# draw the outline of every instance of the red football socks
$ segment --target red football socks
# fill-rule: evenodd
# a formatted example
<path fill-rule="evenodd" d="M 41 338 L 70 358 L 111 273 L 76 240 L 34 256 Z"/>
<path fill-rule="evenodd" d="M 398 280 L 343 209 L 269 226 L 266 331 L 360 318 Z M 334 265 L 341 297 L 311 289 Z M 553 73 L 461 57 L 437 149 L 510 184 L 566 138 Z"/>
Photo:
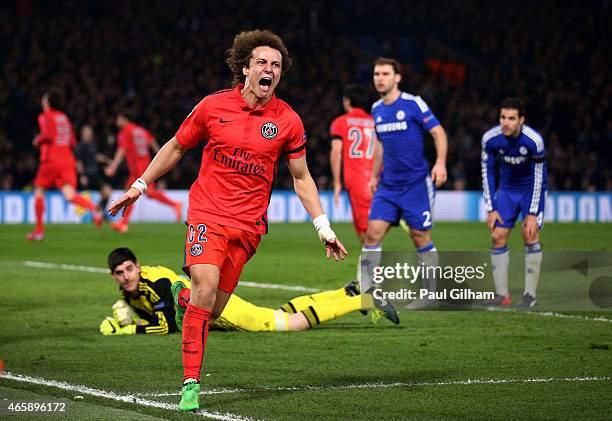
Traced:
<path fill-rule="evenodd" d="M 182 357 L 184 372 L 183 381 L 190 378 L 200 381 L 200 376 L 203 360 L 209 327 L 209 320 L 211 313 L 210 311 L 189 303 L 183 319 L 182 338 Z"/>
<path fill-rule="evenodd" d="M 45 207 L 45 203 L 44 198 L 45 197 L 37 196 L 35 198 L 35 207 L 36 225 L 35 232 L 44 232 L 43 217 Z"/>
<path fill-rule="evenodd" d="M 75 194 L 71 202 L 93 212 L 94 211 L 96 210 L 96 206 L 89 200 L 80 195 L 76 194 Z"/>
<path fill-rule="evenodd" d="M 148 191 L 147 192 L 147 196 L 152 199 L 153 199 L 170 206 L 176 206 L 177 204 L 178 203 L 171 199 L 170 198 L 160 191 L 156 190 L 150 190 Z"/>

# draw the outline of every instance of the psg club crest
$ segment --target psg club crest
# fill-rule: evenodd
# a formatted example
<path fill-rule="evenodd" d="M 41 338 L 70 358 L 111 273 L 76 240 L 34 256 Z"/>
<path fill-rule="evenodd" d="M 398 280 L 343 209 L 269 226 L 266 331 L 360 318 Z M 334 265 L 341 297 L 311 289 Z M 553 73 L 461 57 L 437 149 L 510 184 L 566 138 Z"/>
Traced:
<path fill-rule="evenodd" d="M 203 250 L 202 244 L 196 243 L 190 247 L 190 254 L 194 257 L 196 257 L 202 254 Z"/>
<path fill-rule="evenodd" d="M 272 122 L 268 122 L 264 124 L 263 124 L 261 129 L 261 133 L 263 137 L 269 140 L 273 139 L 277 136 L 278 130 L 277 126 Z"/>

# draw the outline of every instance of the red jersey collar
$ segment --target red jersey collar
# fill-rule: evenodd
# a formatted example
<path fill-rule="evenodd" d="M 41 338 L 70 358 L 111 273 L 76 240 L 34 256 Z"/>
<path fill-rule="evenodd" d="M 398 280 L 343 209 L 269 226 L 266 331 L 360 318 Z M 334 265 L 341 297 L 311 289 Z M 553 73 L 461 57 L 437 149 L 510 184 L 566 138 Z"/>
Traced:
<path fill-rule="evenodd" d="M 347 114 L 351 116 L 367 117 L 368 115 L 368 114 L 364 109 L 357 107 L 353 107 Z"/>
<path fill-rule="evenodd" d="M 275 94 L 273 94 L 269 102 L 262 108 L 254 108 L 249 105 L 244 99 L 241 94 L 241 91 L 245 84 L 238 84 L 234 89 L 233 94 L 239 102 L 242 109 L 246 111 L 250 111 L 263 114 L 276 108 L 278 101 Z"/>

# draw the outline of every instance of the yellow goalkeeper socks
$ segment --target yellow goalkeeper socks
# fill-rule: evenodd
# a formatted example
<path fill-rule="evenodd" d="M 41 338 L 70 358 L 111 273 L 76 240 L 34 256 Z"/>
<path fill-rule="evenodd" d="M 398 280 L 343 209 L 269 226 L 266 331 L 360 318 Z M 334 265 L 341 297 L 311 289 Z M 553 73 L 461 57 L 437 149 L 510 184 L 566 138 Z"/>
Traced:
<path fill-rule="evenodd" d="M 297 313 L 306 309 L 314 303 L 318 302 L 334 300 L 347 297 L 344 287 L 336 290 L 326 291 L 309 295 L 301 296 L 292 299 L 287 303 L 281 306 L 282 310 L 290 314 Z"/>
<path fill-rule="evenodd" d="M 363 301 L 362 301 L 364 297 L 360 296 L 349 297 L 345 296 L 344 297 L 332 300 L 317 302 L 312 302 L 310 306 L 302 310 L 303 313 L 311 327 L 339 317 L 354 311 L 362 309 Z"/>

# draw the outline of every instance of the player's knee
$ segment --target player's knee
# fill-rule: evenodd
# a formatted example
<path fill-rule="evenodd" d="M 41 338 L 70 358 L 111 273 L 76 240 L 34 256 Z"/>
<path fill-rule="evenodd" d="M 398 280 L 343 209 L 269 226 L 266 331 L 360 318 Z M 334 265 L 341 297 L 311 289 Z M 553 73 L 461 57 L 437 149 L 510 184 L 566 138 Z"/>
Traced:
<path fill-rule="evenodd" d="M 380 229 L 374 226 L 370 225 L 368 229 L 364 235 L 364 244 L 368 245 L 372 245 L 379 244 L 382 240 L 385 233 L 385 230 Z"/>
<path fill-rule="evenodd" d="M 303 313 L 300 312 L 295 314 L 290 314 L 288 318 L 288 331 L 302 331 L 307 330 L 311 327 Z"/>
<path fill-rule="evenodd" d="M 524 227 L 522 231 L 522 236 L 525 244 L 531 244 L 535 243 L 539 241 L 539 230 L 534 233 L 528 233 Z"/>
<path fill-rule="evenodd" d="M 422 247 L 430 243 L 431 239 L 428 231 L 416 230 L 412 229 L 409 231 L 409 235 L 415 246 L 420 247 Z"/>
<path fill-rule="evenodd" d="M 199 306 L 206 308 L 211 308 L 214 306 L 216 299 L 216 291 L 218 290 L 208 283 L 200 283 L 194 282 L 194 278 L 192 281 L 191 300 Z"/>
<path fill-rule="evenodd" d="M 64 197 L 67 201 L 71 201 L 74 198 L 75 194 L 75 190 L 70 186 L 66 185 L 61 190 Z"/>
<path fill-rule="evenodd" d="M 375 233 L 366 233 L 364 237 L 364 244 L 367 245 L 375 245 L 380 243 L 381 242 L 382 236 L 374 234 Z"/>
<path fill-rule="evenodd" d="M 506 245 L 507 243 L 507 233 L 499 230 L 494 230 L 491 234 L 492 242 L 494 247 L 502 247 Z"/>

